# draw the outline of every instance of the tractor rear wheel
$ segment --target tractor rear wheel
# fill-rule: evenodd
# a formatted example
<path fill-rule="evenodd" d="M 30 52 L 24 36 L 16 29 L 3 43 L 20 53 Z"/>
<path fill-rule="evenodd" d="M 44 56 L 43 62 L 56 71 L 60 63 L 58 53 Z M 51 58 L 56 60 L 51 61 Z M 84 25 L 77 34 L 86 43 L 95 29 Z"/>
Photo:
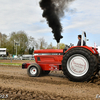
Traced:
<path fill-rule="evenodd" d="M 66 53 L 63 58 L 62 63 L 62 69 L 64 74 L 69 80 L 78 82 L 89 81 L 94 77 L 97 70 L 96 71 L 97 67 L 97 60 L 95 56 L 88 50 L 84 48 L 80 47 L 80 49 L 78 46 L 77 48 L 73 48 Z"/>
<path fill-rule="evenodd" d="M 39 77 L 41 73 L 41 68 L 38 64 L 34 63 L 30 65 L 29 66 L 27 70 L 28 75 L 32 77 Z"/>

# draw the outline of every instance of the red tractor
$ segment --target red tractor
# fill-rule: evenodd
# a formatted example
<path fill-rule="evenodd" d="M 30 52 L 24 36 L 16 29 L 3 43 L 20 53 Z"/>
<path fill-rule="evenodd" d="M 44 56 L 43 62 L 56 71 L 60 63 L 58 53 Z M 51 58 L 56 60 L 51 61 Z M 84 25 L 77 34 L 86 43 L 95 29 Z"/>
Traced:
<path fill-rule="evenodd" d="M 57 71 L 62 70 L 64 74 L 69 80 L 79 82 L 88 81 L 94 78 L 97 73 L 98 73 L 99 69 L 99 55 L 97 49 L 97 48 L 85 46 L 83 46 L 83 35 L 85 36 L 85 43 L 86 41 L 86 34 L 84 31 L 84 34 L 82 34 L 81 45 L 82 46 L 70 46 L 72 47 L 67 46 L 64 50 L 59 49 L 55 49 L 39 50 L 35 50 L 34 52 L 35 62 L 37 63 L 26 63 L 22 64 L 22 68 L 24 69 L 27 68 L 27 72 L 29 76 L 33 77 L 37 77 L 41 75 L 42 74 L 47 75 L 45 74 L 49 74 L 50 71 Z"/>

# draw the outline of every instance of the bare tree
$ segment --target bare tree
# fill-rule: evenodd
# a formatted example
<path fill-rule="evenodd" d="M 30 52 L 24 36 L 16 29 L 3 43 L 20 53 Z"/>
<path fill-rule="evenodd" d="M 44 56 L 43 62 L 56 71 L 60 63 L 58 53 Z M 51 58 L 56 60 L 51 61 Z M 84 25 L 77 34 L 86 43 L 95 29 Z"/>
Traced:
<path fill-rule="evenodd" d="M 34 37 L 30 36 L 29 39 L 29 48 L 32 47 L 30 48 L 34 47 L 35 51 L 37 49 L 39 49 L 39 44 L 40 42 L 36 40 L 35 39 Z"/>
<path fill-rule="evenodd" d="M 46 49 L 48 45 L 44 38 L 40 38 L 38 39 L 39 43 L 40 49 Z"/>
<path fill-rule="evenodd" d="M 50 43 L 47 48 L 48 49 L 53 49 L 53 47 L 52 43 Z"/>

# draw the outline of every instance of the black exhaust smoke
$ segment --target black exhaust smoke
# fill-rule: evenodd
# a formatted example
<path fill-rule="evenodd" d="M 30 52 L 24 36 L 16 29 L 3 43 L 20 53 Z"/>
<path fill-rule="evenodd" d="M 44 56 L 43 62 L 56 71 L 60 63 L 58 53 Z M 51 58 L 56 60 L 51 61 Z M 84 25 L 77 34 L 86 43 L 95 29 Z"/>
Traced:
<path fill-rule="evenodd" d="M 58 43 L 59 43 L 61 38 L 63 38 L 63 36 L 61 34 L 62 30 L 62 26 L 60 22 L 60 18 L 64 16 L 64 10 L 67 9 L 70 2 L 75 1 L 73 0 L 41 0 L 40 3 L 40 7 L 41 7 L 43 11 L 43 15 L 41 16 L 45 17 L 50 28 L 51 27 L 52 28 L 52 32 L 54 35 L 54 37 L 57 42 Z"/>

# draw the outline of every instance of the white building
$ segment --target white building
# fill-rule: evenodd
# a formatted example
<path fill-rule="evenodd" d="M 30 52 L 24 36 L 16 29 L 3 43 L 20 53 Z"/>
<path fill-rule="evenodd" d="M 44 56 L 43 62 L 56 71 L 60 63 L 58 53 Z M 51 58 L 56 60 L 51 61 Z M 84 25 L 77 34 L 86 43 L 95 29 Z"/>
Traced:
<path fill-rule="evenodd" d="M 0 48 L 0 56 L 5 56 L 6 54 L 6 48 Z"/>

